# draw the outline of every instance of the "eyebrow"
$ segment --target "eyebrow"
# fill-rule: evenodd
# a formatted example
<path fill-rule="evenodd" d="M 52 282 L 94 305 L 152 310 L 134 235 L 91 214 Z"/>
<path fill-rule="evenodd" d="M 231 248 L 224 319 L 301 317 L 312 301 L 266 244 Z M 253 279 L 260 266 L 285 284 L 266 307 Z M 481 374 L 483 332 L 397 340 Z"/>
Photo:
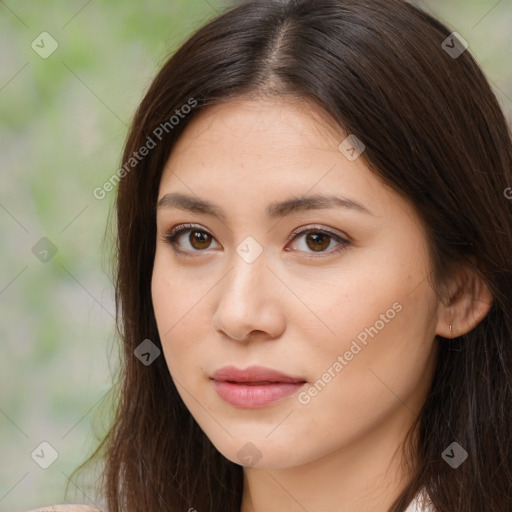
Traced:
<path fill-rule="evenodd" d="M 292 197 L 284 201 L 271 203 L 266 207 L 266 215 L 270 218 L 281 218 L 292 213 L 309 210 L 333 208 L 340 207 L 350 209 L 364 214 L 374 215 L 369 209 L 353 200 L 337 195 L 320 195 L 322 194 L 304 197 Z M 179 193 L 167 193 L 157 202 L 157 209 L 174 207 L 182 210 L 210 215 L 217 217 L 222 221 L 226 223 L 226 215 L 220 207 L 209 201 L 197 197 Z"/>

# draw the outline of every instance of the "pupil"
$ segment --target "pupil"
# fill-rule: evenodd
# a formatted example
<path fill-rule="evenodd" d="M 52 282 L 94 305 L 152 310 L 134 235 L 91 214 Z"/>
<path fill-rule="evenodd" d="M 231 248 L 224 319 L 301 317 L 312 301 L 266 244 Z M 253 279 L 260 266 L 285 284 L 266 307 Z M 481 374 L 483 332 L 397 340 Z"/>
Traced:
<path fill-rule="evenodd" d="M 191 232 L 190 236 L 192 237 L 191 241 L 191 245 L 197 248 L 203 248 L 208 247 L 209 243 L 208 242 L 208 237 L 209 235 L 207 233 L 195 231 L 196 232 Z M 199 244 L 199 247 L 196 247 L 196 244 Z"/>
<path fill-rule="evenodd" d="M 314 234 L 310 234 L 307 236 L 308 246 L 315 251 L 320 251 L 326 248 L 329 244 L 329 235 L 322 233 L 318 233 Z M 205 248 L 209 246 L 208 233 L 195 231 L 190 233 L 192 247 L 201 248 Z M 313 241 L 313 245 L 311 247 L 309 243 L 311 241 Z"/>
<path fill-rule="evenodd" d="M 329 245 L 328 241 L 329 235 L 327 235 L 323 233 L 318 233 L 316 234 L 312 234 L 308 235 L 307 240 L 316 239 L 315 242 L 316 245 L 309 247 L 316 251 L 323 249 L 324 249 Z M 320 247 L 318 244 L 318 238 L 320 238 Z M 324 243 L 322 245 L 322 239 Z"/>

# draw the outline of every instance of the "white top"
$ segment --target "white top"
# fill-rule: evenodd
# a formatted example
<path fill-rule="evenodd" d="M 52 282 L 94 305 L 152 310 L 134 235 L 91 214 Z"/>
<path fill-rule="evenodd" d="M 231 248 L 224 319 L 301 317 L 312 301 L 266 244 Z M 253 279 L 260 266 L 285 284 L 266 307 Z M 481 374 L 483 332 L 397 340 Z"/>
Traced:
<path fill-rule="evenodd" d="M 425 490 L 419 492 L 410 504 L 406 511 L 407 512 L 436 512 L 436 511 Z"/>
<path fill-rule="evenodd" d="M 48 506 L 27 511 L 28 512 L 100 512 L 98 509 L 83 505 L 73 504 L 62 504 L 58 505 Z M 406 510 L 406 512 L 435 512 L 435 510 L 427 495 L 424 491 L 420 491 Z"/>

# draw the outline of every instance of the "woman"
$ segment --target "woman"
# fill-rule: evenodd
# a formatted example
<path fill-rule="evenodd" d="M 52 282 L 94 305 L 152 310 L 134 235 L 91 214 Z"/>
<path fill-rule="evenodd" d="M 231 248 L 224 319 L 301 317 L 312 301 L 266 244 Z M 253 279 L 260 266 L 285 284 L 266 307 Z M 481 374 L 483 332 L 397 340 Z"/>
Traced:
<path fill-rule="evenodd" d="M 510 132 L 492 90 L 461 37 L 412 5 L 400 0 L 245 1 L 199 29 L 163 66 L 137 110 L 124 150 L 117 201 L 118 249 L 116 295 L 124 358 L 117 413 L 113 426 L 95 455 L 105 455 L 102 490 L 108 512 L 168 510 L 250 512 L 274 511 L 509 512 L 512 508 L 512 447 L 510 442 L 512 390 L 512 205 L 512 156 Z"/>

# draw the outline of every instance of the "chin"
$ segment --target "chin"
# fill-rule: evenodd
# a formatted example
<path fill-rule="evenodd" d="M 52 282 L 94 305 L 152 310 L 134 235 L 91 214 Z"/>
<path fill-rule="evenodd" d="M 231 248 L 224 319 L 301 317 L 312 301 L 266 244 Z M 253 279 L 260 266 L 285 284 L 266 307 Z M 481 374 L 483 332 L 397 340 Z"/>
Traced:
<path fill-rule="evenodd" d="M 297 451 L 297 443 L 293 443 L 288 439 L 264 439 L 268 432 L 261 437 L 254 436 L 234 437 L 225 436 L 222 440 L 211 440 L 217 450 L 227 459 L 236 464 L 246 467 L 253 467 L 263 469 L 283 469 L 303 464 L 309 462 L 314 459 L 314 456 L 308 457 L 307 455 Z"/>

